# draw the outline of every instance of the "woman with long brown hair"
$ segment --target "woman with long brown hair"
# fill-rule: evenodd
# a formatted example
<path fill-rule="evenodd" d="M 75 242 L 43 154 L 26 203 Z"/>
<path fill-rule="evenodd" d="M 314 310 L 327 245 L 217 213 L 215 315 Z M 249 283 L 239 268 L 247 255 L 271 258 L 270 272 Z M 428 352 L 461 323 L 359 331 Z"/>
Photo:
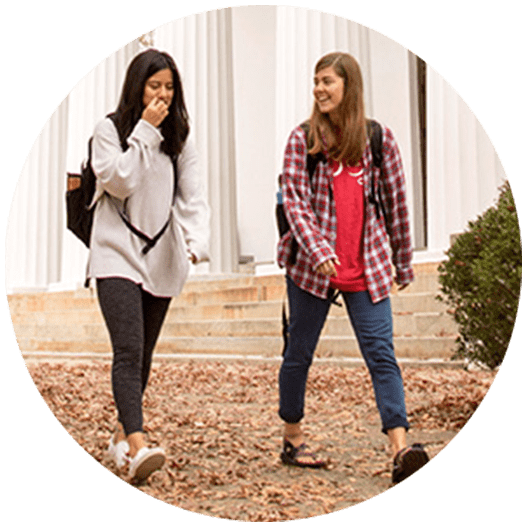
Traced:
<path fill-rule="evenodd" d="M 285 268 L 289 308 L 288 337 L 279 376 L 280 403 L 279 414 L 284 422 L 284 442 L 281 458 L 284 463 L 304 467 L 319 468 L 325 465 L 306 444 L 302 428 L 306 382 L 316 346 L 331 304 L 337 294 L 342 296 L 362 354 L 371 375 L 383 433 L 387 434 L 393 453 L 392 481 L 398 483 L 428 462 L 428 456 L 420 444 L 407 447 L 406 434 L 408 429 L 402 376 L 394 354 L 391 306 L 389 296 L 393 281 L 391 263 L 395 269 L 395 281 L 402 290 L 414 279 L 411 263 L 412 252 L 404 176 L 399 150 L 391 130 L 382 124 L 382 167 L 374 167 L 369 131 L 371 125 L 365 117 L 362 75 L 357 61 L 349 54 L 337 52 L 323 56 L 316 65 L 314 79 L 314 103 L 307 134 L 305 127 L 298 126 L 292 131 L 286 147 L 282 176 L 283 206 L 290 228 L 278 244 L 278 264 Z M 309 162 L 316 163 L 312 176 L 308 170 Z"/>

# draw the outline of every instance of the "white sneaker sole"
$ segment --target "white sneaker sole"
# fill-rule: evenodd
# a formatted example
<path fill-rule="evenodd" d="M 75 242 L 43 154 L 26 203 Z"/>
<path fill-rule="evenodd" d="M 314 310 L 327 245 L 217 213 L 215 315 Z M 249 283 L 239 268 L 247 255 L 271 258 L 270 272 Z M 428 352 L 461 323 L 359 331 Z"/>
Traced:
<path fill-rule="evenodd" d="M 145 480 L 155 471 L 160 469 L 163 465 L 165 461 L 165 455 L 161 452 L 155 451 L 147 453 L 145 456 L 138 464 L 133 474 L 130 474 L 130 480 L 132 484 L 137 484 Z"/>

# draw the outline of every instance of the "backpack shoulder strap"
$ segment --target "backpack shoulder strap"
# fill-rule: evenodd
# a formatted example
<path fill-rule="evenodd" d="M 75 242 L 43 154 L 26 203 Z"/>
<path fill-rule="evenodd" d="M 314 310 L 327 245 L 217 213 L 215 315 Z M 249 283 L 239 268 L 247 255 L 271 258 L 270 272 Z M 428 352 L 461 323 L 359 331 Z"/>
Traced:
<path fill-rule="evenodd" d="M 382 145 L 383 141 L 382 134 L 382 126 L 376 120 L 369 119 L 367 122 L 367 130 L 370 141 L 374 166 L 380 169 L 380 178 L 383 174 L 382 169 Z M 377 219 L 380 219 L 381 215 L 386 219 L 386 214 L 380 193 L 375 191 L 375 181 L 373 175 L 371 178 L 371 187 L 369 197 L 369 202 L 375 205 Z"/>
<path fill-rule="evenodd" d="M 177 194 L 178 178 L 178 169 L 177 165 L 178 161 L 178 155 L 175 155 L 172 159 L 173 168 L 174 180 L 174 197 L 173 195 L 174 203 Z"/>
<path fill-rule="evenodd" d="M 126 139 L 121 138 L 121 136 L 117 127 L 116 120 L 116 113 L 114 112 L 107 115 L 106 116 L 106 117 L 111 119 L 115 126 L 120 140 L 122 150 L 125 151 L 128 147 L 128 143 L 127 145 Z"/>
<path fill-rule="evenodd" d="M 308 153 L 307 158 L 307 167 L 310 181 L 312 180 L 317 164 L 326 158 L 321 152 L 314 155 Z M 304 121 L 300 126 L 304 132 L 306 136 L 306 142 L 308 149 L 312 147 L 312 141 L 309 136 L 310 129 L 310 125 L 309 121 Z"/>
<path fill-rule="evenodd" d="M 300 126 L 304 132 L 306 136 L 306 143 L 309 149 L 312 145 L 312 142 L 309 137 L 310 128 L 310 124 L 308 120 L 300 124 Z"/>
<path fill-rule="evenodd" d="M 383 140 L 382 135 L 382 129 L 381 124 L 374 120 L 370 119 L 367 122 L 367 129 L 368 135 L 370 139 L 370 144 L 372 151 L 373 161 L 375 167 L 381 168 L 382 164 L 382 144 Z"/>

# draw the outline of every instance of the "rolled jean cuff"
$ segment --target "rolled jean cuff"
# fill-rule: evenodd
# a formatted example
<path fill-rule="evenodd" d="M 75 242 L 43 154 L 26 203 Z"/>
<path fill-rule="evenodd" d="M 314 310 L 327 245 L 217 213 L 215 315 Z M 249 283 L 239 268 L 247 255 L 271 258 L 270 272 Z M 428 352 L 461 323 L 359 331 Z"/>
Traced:
<path fill-rule="evenodd" d="M 383 426 L 382 431 L 383 434 L 387 434 L 389 430 L 391 430 L 397 428 L 404 428 L 406 432 L 409 430 L 410 426 L 407 420 L 403 420 L 398 424 L 392 424 L 390 423 L 389 425 Z"/>
<path fill-rule="evenodd" d="M 278 415 L 279 413 L 279 416 L 285 423 L 290 424 L 296 424 L 300 422 L 304 417 L 303 413 L 299 418 L 287 416 L 280 410 L 279 410 Z"/>

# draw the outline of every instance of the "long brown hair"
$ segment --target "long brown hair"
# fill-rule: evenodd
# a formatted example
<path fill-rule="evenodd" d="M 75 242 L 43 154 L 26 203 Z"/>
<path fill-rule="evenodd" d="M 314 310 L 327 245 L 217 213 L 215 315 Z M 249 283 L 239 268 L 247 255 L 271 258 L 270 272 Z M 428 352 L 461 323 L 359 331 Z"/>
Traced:
<path fill-rule="evenodd" d="M 182 83 L 179 72 L 173 59 L 168 53 L 159 51 L 155 49 L 149 49 L 135 56 L 128 67 L 123 86 L 119 103 L 115 113 L 117 127 L 121 142 L 125 142 L 140 118 L 144 109 L 143 98 L 145 84 L 150 77 L 159 71 L 167 68 L 171 70 L 174 87 L 174 94 L 168 115 L 162 123 L 160 128 L 163 139 L 161 150 L 171 157 L 180 154 L 189 133 L 189 118 L 184 100 Z"/>
<path fill-rule="evenodd" d="M 329 157 L 339 161 L 343 161 L 353 165 L 360 161 L 366 144 L 366 124 L 363 93 L 363 83 L 360 67 L 356 59 L 347 53 L 334 52 L 321 57 L 315 67 L 315 74 L 328 67 L 332 67 L 336 74 L 344 80 L 344 90 L 343 99 L 338 108 L 340 126 L 336 127 L 332 122 L 327 114 L 321 113 L 315 100 L 310 120 L 310 138 L 313 144 L 309 152 L 313 154 L 323 151 L 324 147 L 322 136 L 325 139 Z"/>

